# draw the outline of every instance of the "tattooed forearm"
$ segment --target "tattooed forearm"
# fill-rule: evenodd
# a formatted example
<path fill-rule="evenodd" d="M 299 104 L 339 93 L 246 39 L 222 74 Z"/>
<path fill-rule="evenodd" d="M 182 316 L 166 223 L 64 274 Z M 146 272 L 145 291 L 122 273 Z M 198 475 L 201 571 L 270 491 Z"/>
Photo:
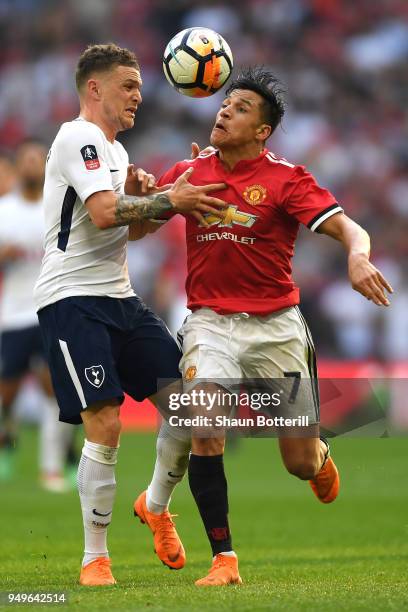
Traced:
<path fill-rule="evenodd" d="M 132 222 L 140 220 L 159 218 L 163 213 L 172 209 L 172 205 L 166 193 L 156 194 L 138 197 L 121 194 L 117 196 L 115 215 L 116 220 L 115 225 L 120 226 L 127 225 Z"/>

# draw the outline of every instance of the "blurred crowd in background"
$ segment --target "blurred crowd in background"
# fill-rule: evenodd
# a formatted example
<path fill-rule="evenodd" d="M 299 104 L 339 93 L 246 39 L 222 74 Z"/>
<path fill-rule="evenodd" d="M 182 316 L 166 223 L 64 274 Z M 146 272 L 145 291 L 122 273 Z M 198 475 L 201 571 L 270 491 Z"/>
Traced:
<path fill-rule="evenodd" d="M 206 26 L 224 35 L 234 55 L 235 67 L 263 64 L 275 72 L 287 89 L 287 111 L 282 125 L 268 142 L 268 148 L 292 162 L 306 165 L 322 185 L 332 190 L 347 213 L 371 233 L 373 260 L 395 288 L 390 309 L 379 308 L 351 290 L 347 278 L 347 260 L 341 248 L 334 241 L 302 229 L 295 254 L 295 279 L 301 288 L 302 306 L 318 347 L 318 356 L 352 359 L 374 358 L 381 361 L 408 360 L 408 2 L 401 0 L 223 0 L 0 0 L 0 190 L 12 189 L 12 171 L 8 162 L 16 146 L 27 137 L 36 137 L 49 146 L 62 122 L 79 114 L 73 75 L 77 58 L 87 44 L 112 41 L 135 51 L 141 64 L 143 83 L 143 103 L 137 113 L 135 129 L 120 136 L 134 164 L 158 175 L 176 161 L 190 156 L 190 144 L 193 140 L 206 147 L 213 119 L 222 99 L 222 93 L 206 99 L 193 100 L 176 93 L 165 80 L 161 64 L 162 53 L 169 39 L 180 30 L 192 26 Z M 182 218 L 129 248 L 129 268 L 135 290 L 168 322 L 174 332 L 185 314 L 184 278 L 186 273 Z"/>

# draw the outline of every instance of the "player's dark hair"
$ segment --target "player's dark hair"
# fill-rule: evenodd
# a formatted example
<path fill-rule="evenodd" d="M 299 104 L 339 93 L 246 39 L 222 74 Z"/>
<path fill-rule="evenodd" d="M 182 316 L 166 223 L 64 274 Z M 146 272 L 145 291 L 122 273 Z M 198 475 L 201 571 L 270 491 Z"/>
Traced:
<path fill-rule="evenodd" d="M 226 95 L 229 96 L 233 90 L 240 89 L 254 91 L 262 97 L 264 101 L 263 108 L 263 118 L 266 123 L 271 126 L 273 132 L 280 123 L 285 113 L 285 102 L 283 96 L 285 91 L 280 81 L 270 72 L 261 67 L 250 67 L 242 70 L 238 77 L 232 81 L 226 91 Z"/>
<path fill-rule="evenodd" d="M 75 76 L 77 89 L 80 90 L 93 73 L 107 71 L 117 66 L 128 66 L 133 67 L 139 70 L 139 64 L 135 54 L 130 50 L 120 47 L 113 43 L 101 44 L 89 45 L 81 55 L 78 62 Z"/>

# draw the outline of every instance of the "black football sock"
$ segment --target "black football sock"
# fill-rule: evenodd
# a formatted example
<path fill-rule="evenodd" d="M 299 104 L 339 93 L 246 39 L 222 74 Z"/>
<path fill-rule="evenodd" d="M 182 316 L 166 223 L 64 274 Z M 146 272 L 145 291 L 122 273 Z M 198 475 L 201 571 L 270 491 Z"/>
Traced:
<path fill-rule="evenodd" d="M 232 550 L 231 536 L 228 521 L 228 498 L 227 483 L 224 471 L 223 455 L 209 456 L 202 456 L 191 454 L 190 457 L 188 471 L 190 488 L 197 505 L 214 555 Z"/>

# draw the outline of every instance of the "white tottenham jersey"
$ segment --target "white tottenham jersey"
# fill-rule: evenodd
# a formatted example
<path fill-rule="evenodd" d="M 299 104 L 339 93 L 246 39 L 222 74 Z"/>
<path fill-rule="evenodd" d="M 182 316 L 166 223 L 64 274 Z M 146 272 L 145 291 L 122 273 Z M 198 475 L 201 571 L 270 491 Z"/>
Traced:
<path fill-rule="evenodd" d="M 20 193 L 16 192 L 5 196 L 0 199 L 0 246 L 11 245 L 16 246 L 21 252 L 21 257 L 6 263 L 2 266 L 3 278 L 2 286 L 0 290 L 0 329 L 6 331 L 38 325 L 33 293 L 35 282 L 39 274 L 43 252 L 43 239 L 44 241 L 42 199 L 36 202 L 27 201 Z"/>
<path fill-rule="evenodd" d="M 125 298 L 135 295 L 130 284 L 127 266 L 126 252 L 128 236 L 128 226 L 100 230 L 92 223 L 85 205 L 86 198 L 97 192 L 108 190 L 123 194 L 129 156 L 119 142 L 110 143 L 98 126 L 81 118 L 62 124 L 48 154 L 44 190 L 45 238 L 45 252 L 34 294 L 38 310 L 63 298 L 74 296 L 107 296 L 117 298 Z"/>

